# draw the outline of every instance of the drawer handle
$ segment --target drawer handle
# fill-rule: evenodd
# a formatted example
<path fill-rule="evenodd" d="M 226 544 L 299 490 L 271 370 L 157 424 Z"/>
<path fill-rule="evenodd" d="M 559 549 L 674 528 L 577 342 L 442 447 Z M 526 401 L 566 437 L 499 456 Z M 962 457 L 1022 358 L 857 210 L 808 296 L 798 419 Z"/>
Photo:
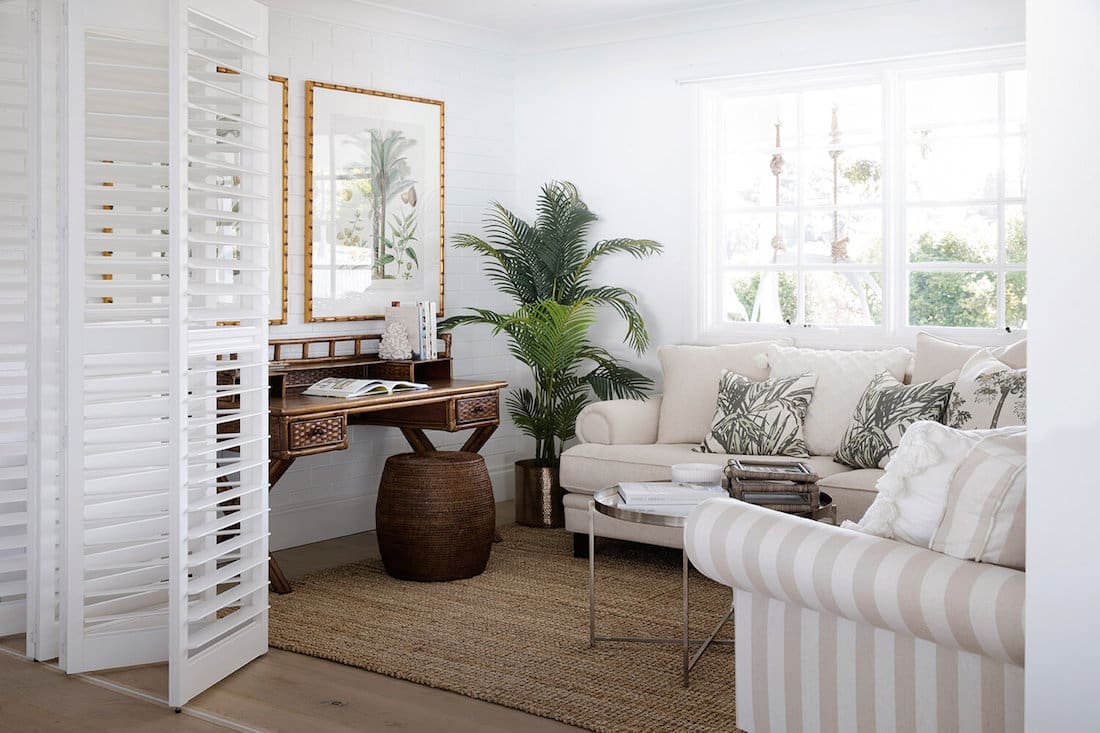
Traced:
<path fill-rule="evenodd" d="M 318 437 L 322 436 L 325 432 L 324 428 L 318 426 L 314 426 L 310 432 L 310 437 Z"/>

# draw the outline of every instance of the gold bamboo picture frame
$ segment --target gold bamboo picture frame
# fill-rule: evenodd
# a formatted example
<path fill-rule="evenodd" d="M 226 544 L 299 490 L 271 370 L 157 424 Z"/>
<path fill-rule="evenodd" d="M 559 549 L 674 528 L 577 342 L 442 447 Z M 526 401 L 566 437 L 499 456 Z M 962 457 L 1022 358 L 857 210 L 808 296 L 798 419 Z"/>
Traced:
<path fill-rule="evenodd" d="M 269 81 L 278 86 L 273 92 L 270 107 L 272 116 L 269 130 L 271 158 L 269 166 L 269 178 L 271 182 L 270 203 L 270 221 L 271 227 L 269 273 L 270 282 L 269 287 L 270 300 L 269 325 L 285 325 L 288 321 L 288 304 L 289 277 L 288 270 L 289 248 L 289 154 L 289 79 L 283 76 L 269 75 Z M 281 131 L 280 137 L 275 139 L 276 129 Z M 281 99 L 281 105 L 275 101 Z"/>
<path fill-rule="evenodd" d="M 443 101 L 315 81 L 306 81 L 305 220 L 305 322 L 322 322 L 384 319 L 385 307 L 392 302 L 436 301 L 441 317 L 444 301 L 444 107 Z"/>

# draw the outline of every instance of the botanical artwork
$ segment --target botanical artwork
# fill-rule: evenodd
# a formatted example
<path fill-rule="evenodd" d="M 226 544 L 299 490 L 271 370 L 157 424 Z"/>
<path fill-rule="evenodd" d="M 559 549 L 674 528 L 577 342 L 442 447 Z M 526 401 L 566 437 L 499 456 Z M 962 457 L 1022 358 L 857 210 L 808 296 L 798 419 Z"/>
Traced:
<path fill-rule="evenodd" d="M 881 468 L 899 444 L 908 427 L 918 421 L 940 421 L 952 393 L 955 382 L 933 381 L 912 385 L 903 384 L 885 370 L 876 376 L 867 387 L 845 432 L 835 458 L 838 462 L 859 468 Z"/>
<path fill-rule="evenodd" d="M 949 402 L 945 421 L 949 426 L 962 429 L 992 429 L 1026 424 L 1027 369 L 1011 369 L 993 357 L 988 357 L 974 365 L 973 361 L 964 367 L 959 383 Z"/>
<path fill-rule="evenodd" d="M 700 452 L 740 455 L 764 455 L 808 457 L 808 453 L 803 434 L 805 414 L 813 395 L 816 379 L 813 375 L 774 378 L 759 382 L 726 370 L 721 377 L 714 419 L 709 433 L 696 450 Z"/>
<path fill-rule="evenodd" d="M 307 82 L 307 191 L 313 191 L 307 202 L 307 282 L 306 315 L 308 321 L 381 318 L 384 308 L 393 301 L 437 301 L 442 311 L 442 157 L 442 102 Z"/>
<path fill-rule="evenodd" d="M 270 234 L 269 239 L 269 325 L 287 324 L 288 296 L 287 268 L 288 252 L 288 150 L 289 128 L 288 109 L 289 83 L 286 77 L 269 76 L 269 144 L 268 179 L 270 188 L 268 197 Z"/>

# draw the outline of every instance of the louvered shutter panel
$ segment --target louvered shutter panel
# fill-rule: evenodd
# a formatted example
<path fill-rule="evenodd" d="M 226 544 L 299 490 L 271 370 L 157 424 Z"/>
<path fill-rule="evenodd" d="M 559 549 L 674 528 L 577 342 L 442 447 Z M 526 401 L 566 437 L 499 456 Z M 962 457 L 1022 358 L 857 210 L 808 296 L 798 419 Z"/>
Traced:
<path fill-rule="evenodd" d="M 184 132 L 173 135 L 173 225 L 173 283 L 184 291 L 172 299 L 174 324 L 184 323 L 173 343 L 187 369 L 177 375 L 186 382 L 187 394 L 175 410 L 185 416 L 174 436 L 186 454 L 171 507 L 171 599 L 169 703 L 178 706 L 267 650 L 268 529 L 267 525 L 268 407 L 267 354 L 268 297 L 267 124 L 267 8 L 255 2 L 220 3 L 209 0 L 173 0 L 171 13 L 179 32 L 173 34 L 172 102 L 184 108 L 173 121 Z"/>
<path fill-rule="evenodd" d="M 29 59 L 27 3 L 21 0 L 0 1 L 0 635 L 23 633 L 27 626 L 28 454 L 31 337 L 29 313 L 30 240 L 28 143 L 29 111 Z"/>
<path fill-rule="evenodd" d="M 31 440 L 28 455 L 28 608 L 27 655 L 39 660 L 55 659 L 59 654 L 60 636 L 59 614 L 60 502 L 62 407 L 60 385 L 63 372 L 60 355 L 61 252 L 59 192 L 61 188 L 60 172 L 59 107 L 61 0 L 28 1 L 31 11 L 29 80 L 31 89 L 28 129 L 31 211 L 30 306 L 31 338 L 30 403 Z"/>
<path fill-rule="evenodd" d="M 68 233 L 64 314 L 67 428 L 64 471 L 66 531 L 64 560 L 62 665 L 69 673 L 162 661 L 168 657 L 168 591 L 171 389 L 168 234 L 168 53 L 165 12 L 156 13 L 156 3 L 92 2 L 68 3 L 67 52 L 67 139 Z"/>

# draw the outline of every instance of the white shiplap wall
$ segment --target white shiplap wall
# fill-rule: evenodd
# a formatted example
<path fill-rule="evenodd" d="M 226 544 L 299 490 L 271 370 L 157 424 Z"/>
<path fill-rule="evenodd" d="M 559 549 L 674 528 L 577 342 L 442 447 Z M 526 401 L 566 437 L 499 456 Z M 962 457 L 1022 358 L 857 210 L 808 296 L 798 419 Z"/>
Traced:
<path fill-rule="evenodd" d="M 476 232 L 488 203 L 494 199 L 513 206 L 514 178 L 514 61 L 506 41 L 481 31 L 345 0 L 321 0 L 304 4 L 295 0 L 271 0 L 270 71 L 290 78 L 289 143 L 289 324 L 271 327 L 271 338 L 338 333 L 358 333 L 380 330 L 379 322 L 304 324 L 304 81 L 323 81 L 444 100 L 445 104 L 445 229 L 448 240 L 457 232 Z M 397 430 L 378 427 L 352 427 L 348 450 L 299 459 L 271 494 L 271 548 L 276 549 L 372 529 L 377 487 L 386 456 L 409 449 Z M 455 335 L 455 372 L 459 378 L 503 378 L 514 382 L 519 375 L 502 339 L 492 339 L 486 330 L 463 329 Z M 445 256 L 446 311 L 449 316 L 465 306 L 508 306 L 482 273 L 479 258 L 448 245 Z M 512 497 L 512 464 L 526 443 L 506 420 L 483 450 L 498 500 Z M 438 447 L 457 448 L 466 434 L 432 433 Z"/>

